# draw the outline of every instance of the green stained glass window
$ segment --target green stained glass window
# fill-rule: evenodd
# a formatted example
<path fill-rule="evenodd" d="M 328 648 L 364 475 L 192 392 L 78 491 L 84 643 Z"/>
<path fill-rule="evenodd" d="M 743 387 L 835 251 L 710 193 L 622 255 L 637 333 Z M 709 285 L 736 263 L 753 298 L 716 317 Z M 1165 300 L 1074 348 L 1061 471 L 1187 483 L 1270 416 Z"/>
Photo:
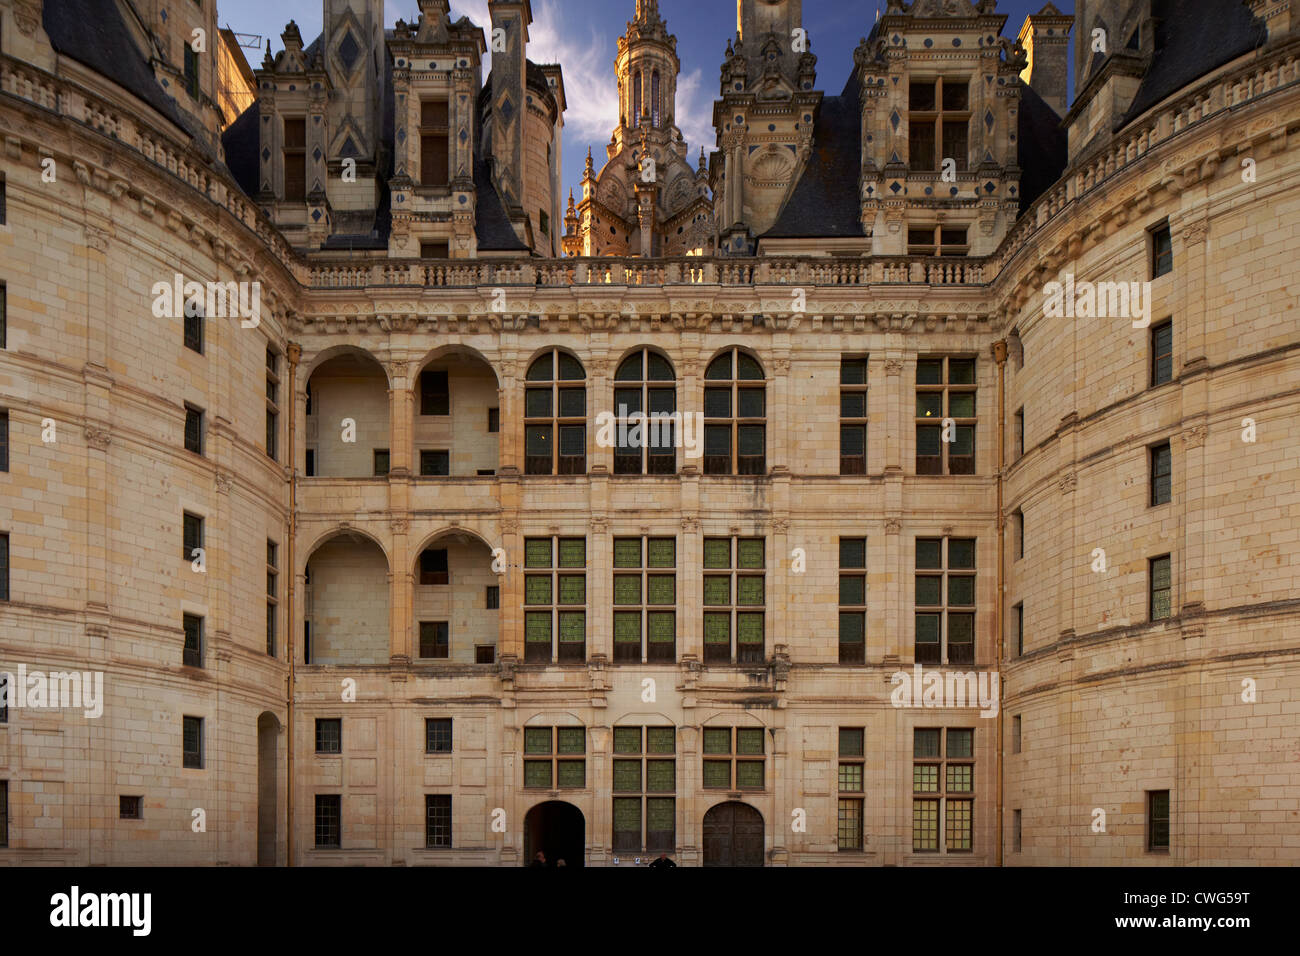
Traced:
<path fill-rule="evenodd" d="M 586 566 L 585 538 L 568 538 L 559 540 L 559 567 L 568 568 L 581 568 Z"/>
<path fill-rule="evenodd" d="M 641 540 L 637 538 L 617 538 L 614 543 L 614 568 L 641 568 Z"/>
<path fill-rule="evenodd" d="M 656 754 L 675 753 L 675 729 L 671 727 L 652 727 L 647 729 L 647 752 Z"/>
<path fill-rule="evenodd" d="M 742 539 L 737 542 L 737 568 L 756 569 L 764 567 L 764 539 Z"/>
<path fill-rule="evenodd" d="M 916 568 L 921 569 L 938 569 L 942 567 L 941 549 L 942 545 L 941 539 L 916 539 Z"/>
<path fill-rule="evenodd" d="M 941 586 L 942 578 L 937 576 L 918 576 L 915 580 L 915 602 L 917 606 L 937 606 L 942 604 Z"/>
<path fill-rule="evenodd" d="M 571 761 L 559 761 L 557 765 L 558 787 L 569 789 L 580 789 L 585 787 L 585 760 L 573 760 Z"/>
<path fill-rule="evenodd" d="M 525 617 L 525 634 L 527 643 L 551 643 L 551 627 L 552 621 L 550 612 L 526 612 Z"/>
<path fill-rule="evenodd" d="M 711 789 L 730 789 L 730 761 L 703 761 L 703 787 Z"/>
<path fill-rule="evenodd" d="M 736 604 L 741 605 L 762 605 L 764 601 L 764 578 L 755 576 L 743 576 L 737 578 L 737 587 Z"/>
<path fill-rule="evenodd" d="M 641 754 L 641 737 L 642 731 L 640 727 L 615 727 L 613 738 L 614 752 L 621 754 Z"/>
<path fill-rule="evenodd" d="M 844 605 L 865 605 L 865 577 L 861 576 L 851 575 L 840 577 L 839 586 L 839 604 Z"/>
<path fill-rule="evenodd" d="M 730 605 L 730 576 L 706 576 L 704 579 L 703 600 L 704 605 L 719 606 Z"/>
<path fill-rule="evenodd" d="M 704 638 L 706 644 L 730 644 L 730 613 L 714 613 L 704 614 Z"/>
<path fill-rule="evenodd" d="M 675 801 L 671 798 L 647 798 L 646 802 L 647 822 L 647 829 L 652 832 L 674 831 L 675 827 Z"/>
<path fill-rule="evenodd" d="M 731 728 L 705 728 L 703 732 L 703 754 L 727 754 L 731 752 Z"/>
<path fill-rule="evenodd" d="M 947 777 L 946 785 L 949 792 L 972 792 L 973 766 L 968 764 L 955 764 L 946 767 Z"/>
<path fill-rule="evenodd" d="M 647 760 L 646 765 L 646 790 L 650 792 L 675 792 L 675 760 Z"/>
<path fill-rule="evenodd" d="M 641 603 L 641 575 L 616 575 L 614 579 L 614 603 L 620 605 L 636 605 Z"/>
<path fill-rule="evenodd" d="M 559 603 L 563 605 L 581 605 L 586 603 L 585 588 L 585 575 L 559 575 Z"/>
<path fill-rule="evenodd" d="M 532 605 L 547 605 L 551 604 L 552 586 L 552 580 L 550 575 L 525 575 L 525 604 Z"/>
<path fill-rule="evenodd" d="M 551 788 L 551 763 L 548 759 L 544 761 L 525 761 L 524 767 L 525 787 Z"/>
<path fill-rule="evenodd" d="M 762 613 L 746 612 L 737 614 L 737 642 L 744 644 L 762 644 L 764 640 L 764 619 Z"/>
<path fill-rule="evenodd" d="M 614 612 L 614 640 L 618 643 L 640 644 L 641 636 L 641 617 L 639 612 Z"/>
<path fill-rule="evenodd" d="M 552 729 L 548 727 L 537 728 L 529 727 L 524 729 L 524 745 L 525 753 L 534 754 L 550 754 L 552 745 Z"/>
<path fill-rule="evenodd" d="M 559 638 L 562 643 L 579 643 L 585 641 L 585 612 L 581 611 L 574 612 L 560 612 L 559 617 Z"/>
<path fill-rule="evenodd" d="M 950 758 L 971 758 L 973 754 L 973 731 L 969 729 L 948 729 L 946 755 Z"/>
<path fill-rule="evenodd" d="M 639 844 L 641 828 L 641 800 L 637 798 L 615 798 L 613 805 L 614 830 L 620 832 L 635 833 Z"/>
<path fill-rule="evenodd" d="M 938 767 L 934 765 L 914 765 L 914 792 L 925 793 L 938 792 Z"/>
<path fill-rule="evenodd" d="M 650 575 L 647 579 L 647 592 L 646 603 L 653 605 L 672 605 L 676 603 L 675 592 L 675 577 L 671 575 Z"/>
<path fill-rule="evenodd" d="M 764 785 L 764 763 L 760 761 L 738 761 L 736 765 L 736 784 L 738 789 L 762 789 Z"/>
<path fill-rule="evenodd" d="M 551 557 L 552 549 L 552 543 L 550 538 L 528 538 L 525 543 L 525 567 L 550 568 L 552 565 Z"/>
<path fill-rule="evenodd" d="M 753 755 L 764 753 L 764 730 L 760 728 L 738 728 L 736 736 L 737 754 Z"/>
<path fill-rule="evenodd" d="M 730 539 L 704 539 L 703 567 L 708 568 L 731 568 L 730 553 Z"/>
<path fill-rule="evenodd" d="M 613 765 L 613 786 L 615 791 L 627 792 L 632 791 L 641 792 L 641 775 L 642 761 L 638 760 L 614 760 Z"/>
<path fill-rule="evenodd" d="M 577 754 L 585 752 L 585 729 L 581 727 L 562 727 L 557 729 L 557 739 L 558 753 L 565 754 Z"/>
<path fill-rule="evenodd" d="M 665 612 L 647 612 L 647 636 L 650 643 L 672 643 L 675 639 L 675 613 L 671 611 Z"/>
<path fill-rule="evenodd" d="M 862 774 L 863 768 L 861 764 L 840 764 L 839 769 L 839 778 L 838 783 L 840 791 L 849 792 L 861 792 L 863 787 L 863 779 Z"/>
<path fill-rule="evenodd" d="M 647 567 L 656 568 L 671 568 L 676 566 L 675 555 L 675 538 L 650 538 L 647 543 Z"/>

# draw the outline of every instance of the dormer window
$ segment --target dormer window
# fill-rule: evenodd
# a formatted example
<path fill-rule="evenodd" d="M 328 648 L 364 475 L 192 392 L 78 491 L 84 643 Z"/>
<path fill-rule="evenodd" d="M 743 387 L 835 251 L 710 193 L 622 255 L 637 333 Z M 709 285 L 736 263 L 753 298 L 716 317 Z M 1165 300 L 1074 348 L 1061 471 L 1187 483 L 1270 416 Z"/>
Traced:
<path fill-rule="evenodd" d="M 969 83 L 968 78 L 954 77 L 912 80 L 909 86 L 909 167 L 912 171 L 929 172 L 941 170 L 945 159 L 953 159 L 958 172 L 968 169 Z"/>
<path fill-rule="evenodd" d="M 284 118 L 284 201 L 289 202 L 306 202 L 306 151 L 305 147 L 306 133 L 305 118 Z"/>
<path fill-rule="evenodd" d="M 421 150 L 421 184 L 427 186 L 447 186 L 449 182 L 449 104 L 447 100 L 430 100 L 421 102 L 420 138 Z"/>
<path fill-rule="evenodd" d="M 966 256 L 969 251 L 967 226 L 932 225 L 910 226 L 908 230 L 908 255 L 917 256 Z"/>

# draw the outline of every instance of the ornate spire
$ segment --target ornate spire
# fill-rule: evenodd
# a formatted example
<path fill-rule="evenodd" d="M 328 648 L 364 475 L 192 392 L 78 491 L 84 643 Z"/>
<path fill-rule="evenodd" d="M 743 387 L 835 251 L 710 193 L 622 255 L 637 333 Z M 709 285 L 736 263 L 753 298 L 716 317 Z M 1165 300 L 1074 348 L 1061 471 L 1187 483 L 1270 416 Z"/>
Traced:
<path fill-rule="evenodd" d="M 586 157 L 584 175 L 584 180 L 590 179 L 594 179 L 594 167 L 591 147 L 589 146 Z"/>
<path fill-rule="evenodd" d="M 657 0 L 637 0 L 635 20 L 638 22 L 651 22 L 659 19 L 658 5 Z"/>

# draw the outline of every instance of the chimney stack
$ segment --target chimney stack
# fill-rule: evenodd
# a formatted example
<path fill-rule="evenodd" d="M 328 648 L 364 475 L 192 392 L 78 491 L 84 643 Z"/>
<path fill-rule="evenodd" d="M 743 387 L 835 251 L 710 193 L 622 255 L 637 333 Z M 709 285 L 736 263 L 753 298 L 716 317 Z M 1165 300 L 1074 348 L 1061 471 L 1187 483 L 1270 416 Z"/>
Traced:
<path fill-rule="evenodd" d="M 1061 12 L 1049 1 L 1038 13 L 1027 17 L 1017 38 L 1028 54 L 1028 64 L 1019 76 L 1029 86 L 1062 118 L 1067 111 L 1069 37 L 1074 18 Z"/>

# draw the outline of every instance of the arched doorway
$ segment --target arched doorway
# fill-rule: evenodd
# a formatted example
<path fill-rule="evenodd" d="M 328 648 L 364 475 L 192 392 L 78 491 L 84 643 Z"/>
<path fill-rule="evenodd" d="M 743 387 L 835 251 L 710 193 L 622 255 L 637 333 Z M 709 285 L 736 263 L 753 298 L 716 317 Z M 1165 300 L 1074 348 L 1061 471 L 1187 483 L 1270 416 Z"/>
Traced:
<path fill-rule="evenodd" d="M 764 823 L 761 813 L 752 806 L 738 802 L 726 802 L 713 807 L 704 816 L 703 829 L 704 866 L 762 866 L 764 862 Z"/>
<path fill-rule="evenodd" d="M 258 740 L 257 792 L 257 866 L 275 866 L 277 861 L 277 798 L 278 784 L 277 761 L 280 724 L 275 715 L 266 711 L 259 716 L 257 724 Z"/>
<path fill-rule="evenodd" d="M 561 801 L 549 801 L 534 806 L 525 816 L 525 865 L 530 865 L 539 849 L 544 853 L 548 866 L 554 866 L 559 859 L 564 859 L 566 867 L 583 866 L 585 858 L 585 819 L 581 811 L 571 804 Z"/>

